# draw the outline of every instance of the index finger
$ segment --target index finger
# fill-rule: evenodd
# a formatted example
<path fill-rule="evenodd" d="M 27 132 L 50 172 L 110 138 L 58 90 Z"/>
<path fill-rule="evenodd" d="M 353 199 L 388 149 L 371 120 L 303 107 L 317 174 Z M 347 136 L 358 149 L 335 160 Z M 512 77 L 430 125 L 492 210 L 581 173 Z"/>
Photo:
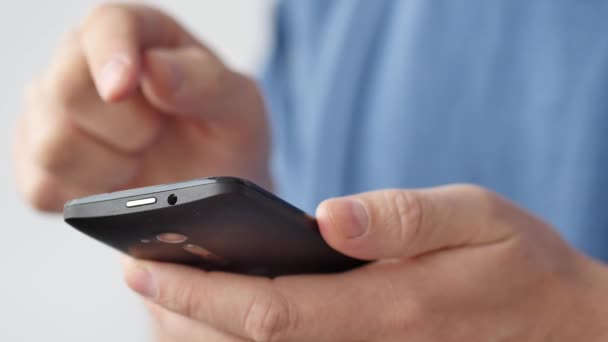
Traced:
<path fill-rule="evenodd" d="M 204 323 L 222 331 L 256 341 L 325 341 L 344 340 L 346 335 L 363 337 L 363 332 L 377 331 L 383 324 L 382 311 L 388 305 L 394 305 L 390 296 L 378 296 L 377 289 L 385 286 L 386 280 L 363 271 L 342 274 L 290 276 L 272 279 L 217 272 L 207 272 L 179 265 L 151 262 L 131 261 L 126 264 L 126 281 L 130 287 L 159 305 L 179 314 Z M 375 310 L 359 311 L 370 297 L 376 302 Z"/>
<path fill-rule="evenodd" d="M 86 19 L 81 28 L 81 46 L 97 89 L 102 98 L 107 101 L 117 101 L 127 96 L 137 88 L 142 67 L 141 62 L 141 52 L 145 49 L 151 47 L 173 47 L 193 42 L 193 38 L 186 32 L 170 17 L 156 9 L 140 5 L 126 4 L 105 4 L 100 6 Z"/>

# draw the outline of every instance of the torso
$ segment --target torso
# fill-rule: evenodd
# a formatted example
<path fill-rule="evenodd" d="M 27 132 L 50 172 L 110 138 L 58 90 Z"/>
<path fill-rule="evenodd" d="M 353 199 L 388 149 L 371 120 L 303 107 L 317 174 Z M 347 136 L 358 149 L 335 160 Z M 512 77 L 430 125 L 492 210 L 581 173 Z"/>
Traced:
<path fill-rule="evenodd" d="M 608 118 L 608 3 L 601 1 L 548 0 L 442 1 L 411 0 L 395 1 L 307 1 L 285 1 L 280 9 L 279 30 L 280 40 L 264 82 L 273 113 L 276 179 L 281 194 L 300 207 L 312 212 L 318 202 L 328 197 L 388 187 L 411 188 L 458 182 L 475 183 L 497 191 L 552 223 L 570 242 L 593 256 L 608 260 Z"/>

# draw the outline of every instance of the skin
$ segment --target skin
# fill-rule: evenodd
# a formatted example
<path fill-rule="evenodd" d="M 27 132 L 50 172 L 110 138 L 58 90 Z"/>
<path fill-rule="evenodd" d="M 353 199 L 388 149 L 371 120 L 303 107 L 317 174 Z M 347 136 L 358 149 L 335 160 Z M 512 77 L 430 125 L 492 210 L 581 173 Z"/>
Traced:
<path fill-rule="evenodd" d="M 546 223 L 490 191 L 466 184 L 415 190 L 389 189 L 327 200 L 319 205 L 317 215 L 322 236 L 331 246 L 345 255 L 375 261 L 364 267 L 340 274 L 287 276 L 272 279 L 198 270 L 183 266 L 125 259 L 125 282 L 142 296 L 152 317 L 158 341 L 574 341 L 607 341 L 608 337 L 608 268 L 571 249 Z M 45 211 L 58 211 L 66 199 L 88 194 L 210 175 L 232 175 L 248 178 L 264 186 L 271 187 L 268 169 L 269 144 L 267 117 L 259 91 L 252 81 L 226 67 L 214 54 L 168 16 L 148 7 L 112 4 L 99 7 L 64 42 L 45 74 L 31 85 L 17 129 L 15 148 L 16 175 L 20 190 L 32 206 Z"/>
<path fill-rule="evenodd" d="M 15 172 L 20 190 L 33 207 L 48 211 L 60 211 L 66 200 L 84 195 L 214 175 L 232 175 L 251 179 L 266 187 L 271 187 L 268 169 L 269 144 L 267 119 L 260 93 L 254 82 L 243 75 L 230 70 L 209 50 L 168 16 L 156 10 L 136 5 L 102 5 L 86 18 L 80 27 L 66 36 L 46 72 L 29 86 L 26 92 L 25 109 L 18 122 L 14 146 Z"/>

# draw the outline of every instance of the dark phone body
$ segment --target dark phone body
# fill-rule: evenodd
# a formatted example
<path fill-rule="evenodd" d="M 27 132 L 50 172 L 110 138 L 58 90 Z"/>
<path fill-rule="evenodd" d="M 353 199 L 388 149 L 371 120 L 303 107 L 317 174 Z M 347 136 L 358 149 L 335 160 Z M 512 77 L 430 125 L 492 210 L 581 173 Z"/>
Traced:
<path fill-rule="evenodd" d="M 65 205 L 64 218 L 66 222 L 80 231 L 104 243 L 136 258 L 192 265 L 200 268 L 266 276 L 270 277 L 289 274 L 338 272 L 351 269 L 365 263 L 338 253 L 326 244 L 319 232 L 315 219 L 279 198 L 251 183 L 238 178 L 226 177 L 212 177 L 185 182 L 129 190 L 72 200 Z M 186 241 L 175 243 L 160 242 L 157 237 L 167 233 L 175 233 L 188 237 Z M 151 201 L 155 197 L 155 203 L 126 207 L 138 200 Z M 188 252 L 194 249 L 197 253 Z"/>

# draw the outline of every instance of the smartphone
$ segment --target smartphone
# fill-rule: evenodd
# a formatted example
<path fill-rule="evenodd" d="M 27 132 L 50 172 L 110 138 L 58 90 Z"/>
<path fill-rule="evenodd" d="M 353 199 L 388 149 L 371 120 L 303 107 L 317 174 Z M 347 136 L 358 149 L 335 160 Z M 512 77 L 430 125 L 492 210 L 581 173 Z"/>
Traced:
<path fill-rule="evenodd" d="M 210 177 L 183 182 L 128 190 L 70 200 L 64 207 L 64 221 L 81 232 L 135 258 L 184 264 L 206 269 L 272 277 L 291 274 L 342 272 L 362 265 L 364 261 L 348 257 L 332 249 L 323 239 L 314 218 L 283 200 L 250 182 L 235 177 Z"/>

